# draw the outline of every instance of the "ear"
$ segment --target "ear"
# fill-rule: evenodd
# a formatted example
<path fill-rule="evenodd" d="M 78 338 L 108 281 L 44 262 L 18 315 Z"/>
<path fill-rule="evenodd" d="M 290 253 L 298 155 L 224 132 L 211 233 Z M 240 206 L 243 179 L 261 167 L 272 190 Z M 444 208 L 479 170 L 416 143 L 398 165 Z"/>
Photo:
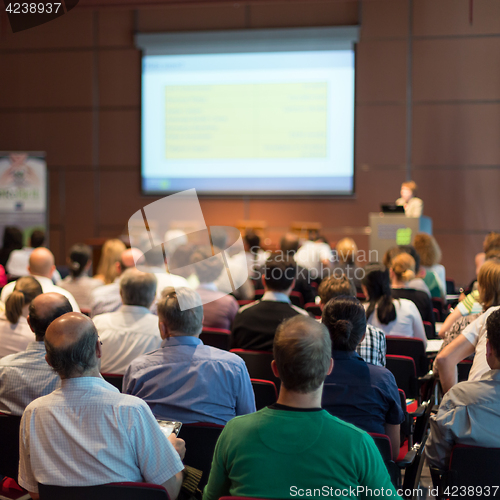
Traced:
<path fill-rule="evenodd" d="M 57 269 L 55 265 L 53 265 L 51 269 L 50 275 L 52 276 L 52 275 L 56 270 Z"/>
<path fill-rule="evenodd" d="M 322 301 L 320 301 L 319 306 L 321 310 L 322 312 L 325 306 Z"/>
<path fill-rule="evenodd" d="M 47 354 L 45 355 L 45 359 L 48 365 L 52 367 L 51 363 L 49 361 Z"/>
<path fill-rule="evenodd" d="M 123 271 L 120 262 L 116 262 L 115 264 L 115 268 L 117 275 L 120 275 L 122 272 Z"/>
<path fill-rule="evenodd" d="M 99 337 L 96 343 L 96 355 L 99 360 L 102 356 L 102 348 L 101 343 Z"/>
<path fill-rule="evenodd" d="M 28 314 L 27 319 L 27 321 L 30 328 L 33 333 L 35 333 L 33 328 L 30 322 L 30 318 Z"/>
<path fill-rule="evenodd" d="M 331 358 L 330 361 L 330 365 L 328 370 L 327 375 L 330 375 L 333 369 L 333 363 L 334 365 L 333 358 Z"/>
<path fill-rule="evenodd" d="M 159 325 L 160 335 L 162 339 L 163 340 L 164 340 L 170 337 L 168 325 L 166 322 L 159 319 Z"/>
<path fill-rule="evenodd" d="M 274 361 L 276 360 L 272 360 L 271 365 L 272 370 L 275 377 L 280 378 L 276 362 Z"/>

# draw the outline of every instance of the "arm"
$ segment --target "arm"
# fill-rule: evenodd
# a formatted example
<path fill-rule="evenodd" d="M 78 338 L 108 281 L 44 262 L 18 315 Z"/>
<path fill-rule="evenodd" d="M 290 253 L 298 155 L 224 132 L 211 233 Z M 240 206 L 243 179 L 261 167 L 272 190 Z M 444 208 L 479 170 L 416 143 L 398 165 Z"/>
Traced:
<path fill-rule="evenodd" d="M 393 461 L 398 457 L 400 449 L 400 424 L 394 425 L 386 423 L 385 426 L 385 433 L 389 438 L 391 443 L 392 455 Z"/>
<path fill-rule="evenodd" d="M 473 353 L 475 349 L 473 344 L 468 341 L 462 333 L 457 338 L 443 349 L 437 356 L 435 362 L 438 368 L 440 380 L 443 392 L 446 393 L 451 387 L 457 383 L 457 376 L 456 365 L 462 360 Z"/>
<path fill-rule="evenodd" d="M 183 472 L 181 471 L 176 474 L 161 485 L 167 490 L 170 500 L 175 500 L 179 495 L 183 480 Z"/>
<path fill-rule="evenodd" d="M 39 500 L 39 498 L 40 498 L 38 493 L 32 492 L 30 491 L 28 492 L 32 499 L 35 500 Z"/>
<path fill-rule="evenodd" d="M 414 311 L 413 318 L 413 335 L 414 337 L 422 340 L 424 344 L 425 348 L 427 345 L 427 338 L 425 333 L 425 329 L 420 314 L 417 309 L 415 305 L 414 307 L 416 312 L 416 315 Z"/>
<path fill-rule="evenodd" d="M 450 313 L 444 322 L 438 334 L 440 338 L 444 338 L 446 334 L 455 322 L 462 317 L 462 313 L 457 306 L 453 311 L 454 312 Z"/>
<path fill-rule="evenodd" d="M 225 428 L 220 435 L 215 448 L 212 464 L 210 471 L 208 482 L 203 492 L 203 500 L 217 500 L 221 497 L 230 495 L 230 491 L 231 483 L 226 465 L 225 453 L 223 453 L 225 436 L 227 433 L 227 423 Z"/>
<path fill-rule="evenodd" d="M 448 469 L 449 461 L 454 442 L 451 435 L 447 430 L 447 419 L 448 413 L 445 414 L 441 408 L 436 416 L 431 416 L 430 423 L 430 434 L 426 444 L 425 451 L 429 463 L 434 466 L 444 470 Z"/>
<path fill-rule="evenodd" d="M 255 400 L 255 396 L 249 375 L 246 366 L 243 361 L 240 372 L 236 377 L 236 406 L 235 411 L 237 416 L 255 412 L 256 411 Z"/>

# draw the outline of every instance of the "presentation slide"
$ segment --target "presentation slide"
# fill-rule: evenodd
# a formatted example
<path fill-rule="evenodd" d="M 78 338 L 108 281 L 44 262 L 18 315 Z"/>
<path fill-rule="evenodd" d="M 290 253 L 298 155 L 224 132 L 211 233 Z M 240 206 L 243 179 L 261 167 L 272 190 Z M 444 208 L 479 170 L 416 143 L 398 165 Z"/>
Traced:
<path fill-rule="evenodd" d="M 166 193 L 195 188 L 199 194 L 285 194 L 353 194 L 354 120 L 354 50 L 305 50 L 301 51 L 154 55 L 144 55 L 142 63 L 142 187 L 145 193 Z"/>

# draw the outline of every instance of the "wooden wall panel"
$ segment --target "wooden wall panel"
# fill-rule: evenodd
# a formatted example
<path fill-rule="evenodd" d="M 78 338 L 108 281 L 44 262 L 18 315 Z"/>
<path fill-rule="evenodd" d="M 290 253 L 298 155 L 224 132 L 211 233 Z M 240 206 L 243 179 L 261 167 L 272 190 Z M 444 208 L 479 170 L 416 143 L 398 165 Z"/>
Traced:
<path fill-rule="evenodd" d="M 133 10 L 128 9 L 124 10 L 116 9 L 109 10 L 103 9 L 98 12 L 98 42 L 100 47 L 134 47 L 133 35 L 134 31 L 134 19 L 135 15 Z"/>
<path fill-rule="evenodd" d="M 361 9 L 361 40 L 391 38 L 403 38 L 407 37 L 409 30 L 409 4 L 408 0 L 369 0 L 362 2 Z"/>

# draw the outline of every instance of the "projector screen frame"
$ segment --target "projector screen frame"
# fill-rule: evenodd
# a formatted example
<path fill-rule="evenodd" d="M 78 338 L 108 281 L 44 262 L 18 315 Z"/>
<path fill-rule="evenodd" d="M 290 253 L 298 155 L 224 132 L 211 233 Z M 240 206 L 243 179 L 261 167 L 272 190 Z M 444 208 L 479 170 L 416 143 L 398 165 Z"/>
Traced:
<path fill-rule="evenodd" d="M 264 199 L 277 199 L 281 200 L 292 199 L 296 200 L 327 199 L 356 199 L 356 110 L 357 76 L 356 66 L 357 58 L 357 43 L 359 39 L 359 25 L 342 26 L 313 28 L 283 28 L 256 30 L 222 30 L 175 33 L 136 33 L 135 38 L 136 45 L 141 51 L 141 76 L 140 87 L 141 103 L 140 150 L 140 157 L 139 180 L 141 197 L 155 198 L 172 195 L 183 190 L 182 189 L 166 190 L 145 190 L 143 184 L 143 137 L 142 119 L 143 109 L 142 94 L 143 90 L 142 65 L 144 55 L 155 55 L 154 51 L 144 49 L 146 45 L 151 45 L 151 41 L 160 45 L 172 37 L 182 36 L 198 38 L 202 40 L 206 35 L 220 37 L 223 42 L 225 37 L 237 34 L 254 38 L 260 34 L 265 35 L 273 34 L 279 37 L 286 33 L 299 32 L 313 32 L 325 34 L 335 32 L 339 38 L 346 37 L 350 44 L 349 49 L 353 51 L 354 64 L 353 127 L 352 148 L 353 167 L 352 172 L 352 192 L 348 193 L 337 192 L 313 191 L 308 192 L 300 191 L 275 192 L 247 191 L 243 192 L 239 191 L 230 192 L 226 191 L 203 191 L 196 189 L 200 199 L 233 199 L 241 200 Z M 190 54 L 194 52 L 180 52 L 179 54 Z M 226 46 L 225 53 L 231 53 Z M 206 53 L 196 50 L 196 54 Z M 236 49 L 233 53 L 241 53 Z M 340 40 L 340 44 L 347 43 Z"/>

